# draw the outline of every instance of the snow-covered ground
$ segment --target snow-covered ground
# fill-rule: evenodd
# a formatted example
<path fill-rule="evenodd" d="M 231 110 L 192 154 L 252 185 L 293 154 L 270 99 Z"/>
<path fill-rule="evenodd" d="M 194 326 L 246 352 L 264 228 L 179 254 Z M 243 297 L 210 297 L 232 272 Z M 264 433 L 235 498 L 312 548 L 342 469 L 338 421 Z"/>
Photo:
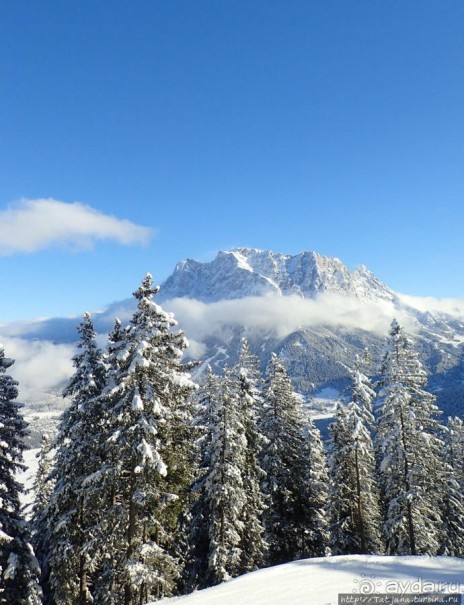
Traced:
<path fill-rule="evenodd" d="M 38 448 L 41 444 L 43 435 L 48 434 L 51 438 L 55 435 L 62 412 L 59 410 L 43 412 L 39 412 L 25 408 L 24 418 L 28 425 L 28 429 L 29 435 L 26 442 L 28 449 Z"/>
<path fill-rule="evenodd" d="M 344 594 L 364 596 L 375 593 L 387 593 L 391 595 L 420 594 L 428 593 L 455 594 L 464 592 L 464 559 L 422 556 L 414 557 L 389 557 L 357 555 L 303 560 L 253 572 L 218 586 L 182 597 L 162 600 L 163 605 L 178 603 L 182 605 L 338 605 L 338 594 Z"/>
<path fill-rule="evenodd" d="M 24 417 L 28 425 L 29 435 L 27 441 L 29 449 L 25 449 L 23 455 L 24 458 L 23 463 L 26 468 L 17 474 L 16 478 L 24 487 L 23 491 L 20 496 L 21 503 L 24 508 L 25 515 L 28 516 L 34 500 L 34 495 L 32 489 L 37 472 L 38 464 L 38 455 L 40 452 L 40 446 L 42 437 L 45 433 L 52 437 L 56 431 L 60 415 L 60 411 L 44 412 L 36 412 L 32 413 L 29 411 Z"/>
<path fill-rule="evenodd" d="M 325 387 L 317 392 L 308 402 L 308 409 L 311 413 L 313 420 L 329 419 L 333 417 L 334 415 L 337 403 L 340 397 L 339 391 L 330 387 Z"/>
<path fill-rule="evenodd" d="M 23 508 L 27 517 L 30 512 L 30 508 L 34 499 L 34 495 L 32 489 L 37 471 L 38 463 L 38 455 L 40 451 L 40 448 L 25 450 L 24 453 L 24 460 L 25 470 L 17 474 L 17 480 L 24 486 L 24 490 L 20 497 Z"/>

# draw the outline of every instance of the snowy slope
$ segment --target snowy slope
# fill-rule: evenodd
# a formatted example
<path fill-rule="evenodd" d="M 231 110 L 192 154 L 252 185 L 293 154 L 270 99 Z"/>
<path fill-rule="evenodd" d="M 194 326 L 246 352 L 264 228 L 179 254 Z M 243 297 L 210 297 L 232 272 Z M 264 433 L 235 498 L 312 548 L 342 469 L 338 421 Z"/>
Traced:
<path fill-rule="evenodd" d="M 28 516 L 34 500 L 33 486 L 38 466 L 38 456 L 40 452 L 40 448 L 24 450 L 24 461 L 23 463 L 25 467 L 23 471 L 17 474 L 16 478 L 24 487 L 24 489 L 20 496 L 21 504 L 24 508 L 26 516 Z"/>
<path fill-rule="evenodd" d="M 364 595 L 376 593 L 402 594 L 421 593 L 462 593 L 464 589 L 464 560 L 446 557 L 387 557 L 360 555 L 353 555 L 303 560 L 257 571 L 235 579 L 227 583 L 183 597 L 161 600 L 164 605 L 175 603 L 181 605 L 337 605 L 339 593 Z"/>

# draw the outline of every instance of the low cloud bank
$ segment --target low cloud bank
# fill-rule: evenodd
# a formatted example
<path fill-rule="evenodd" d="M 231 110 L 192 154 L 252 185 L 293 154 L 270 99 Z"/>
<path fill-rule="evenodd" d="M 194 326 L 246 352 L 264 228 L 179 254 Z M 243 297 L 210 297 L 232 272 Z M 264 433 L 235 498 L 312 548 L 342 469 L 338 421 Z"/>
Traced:
<path fill-rule="evenodd" d="M 422 312 L 433 312 L 444 313 L 449 315 L 456 319 L 464 319 L 464 299 L 450 298 L 419 297 L 401 294 L 397 295 L 403 303 L 412 307 Z"/>
<path fill-rule="evenodd" d="M 415 331 L 417 327 L 410 315 L 403 309 L 395 307 L 393 303 L 385 301 L 367 304 L 356 299 L 329 293 L 325 293 L 314 299 L 307 299 L 296 296 L 278 296 L 252 297 L 208 303 L 192 299 L 180 298 L 167 301 L 162 305 L 168 310 L 172 311 L 189 338 L 193 339 L 196 343 L 201 343 L 206 338 L 221 334 L 230 326 L 245 326 L 249 330 L 267 331 L 275 330 L 277 336 L 282 338 L 299 329 L 318 326 L 339 327 L 350 329 L 357 328 L 373 332 L 381 336 L 387 333 L 391 321 L 394 317 L 410 331 Z"/>
<path fill-rule="evenodd" d="M 0 212 L 0 255 L 5 256 L 17 253 L 31 253 L 57 245 L 65 246 L 80 250 L 92 248 L 97 240 L 112 240 L 124 245 L 143 244 L 148 242 L 152 234 L 150 229 L 113 216 L 104 214 L 89 206 L 78 202 L 68 203 L 53 199 L 24 199 Z"/>
<path fill-rule="evenodd" d="M 411 312 L 410 306 L 420 311 L 432 310 L 446 312 L 456 317 L 464 318 L 464 301 L 401 296 L 401 306 L 396 306 L 392 302 L 363 303 L 356 299 L 328 293 L 324 293 L 315 299 L 307 299 L 296 296 L 282 296 L 248 297 L 240 299 L 206 303 L 194 299 L 178 298 L 163 302 L 163 308 L 174 314 L 190 343 L 187 356 L 192 359 L 203 359 L 207 351 L 206 340 L 216 337 L 227 342 L 231 326 L 244 326 L 249 334 L 274 331 L 280 339 L 299 329 L 324 326 L 349 330 L 360 329 L 372 332 L 382 337 L 387 334 L 391 320 L 395 317 L 408 332 L 415 333 L 419 326 Z M 72 358 L 75 347 L 69 343 L 57 344 L 45 339 L 64 327 L 52 325 L 48 336 L 40 333 L 39 339 L 30 340 L 23 336 L 33 334 L 38 324 L 19 323 L 2 325 L 1 341 L 4 346 L 6 356 L 14 358 L 16 362 L 10 372 L 20 383 L 20 399 L 33 402 L 40 402 L 41 394 L 55 390 L 65 384 L 73 373 Z M 134 311 L 133 301 L 113 306 L 101 315 L 95 314 L 93 318 L 101 331 L 111 328 L 114 316 L 119 316 L 124 324 L 130 320 Z M 98 334 L 98 344 L 103 350 L 106 344 L 106 335 Z"/>

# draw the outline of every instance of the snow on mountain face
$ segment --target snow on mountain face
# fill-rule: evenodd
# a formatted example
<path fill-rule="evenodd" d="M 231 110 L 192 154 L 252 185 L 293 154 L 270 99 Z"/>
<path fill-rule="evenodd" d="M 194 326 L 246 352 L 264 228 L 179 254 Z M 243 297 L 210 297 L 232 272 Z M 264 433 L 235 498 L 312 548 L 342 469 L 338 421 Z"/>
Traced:
<path fill-rule="evenodd" d="M 352 273 L 339 259 L 320 255 L 314 252 L 303 252 L 295 256 L 248 248 L 237 248 L 231 251 L 219 252 L 215 259 L 208 263 L 202 263 L 189 259 L 178 263 L 173 274 L 164 283 L 161 292 L 164 300 L 180 297 L 194 298 L 206 302 L 270 294 L 284 295 L 296 294 L 306 298 L 315 298 L 319 293 L 329 292 L 344 295 L 350 295 L 364 302 L 371 302 L 375 300 L 396 301 L 396 294 L 379 280 L 363 264 Z"/>

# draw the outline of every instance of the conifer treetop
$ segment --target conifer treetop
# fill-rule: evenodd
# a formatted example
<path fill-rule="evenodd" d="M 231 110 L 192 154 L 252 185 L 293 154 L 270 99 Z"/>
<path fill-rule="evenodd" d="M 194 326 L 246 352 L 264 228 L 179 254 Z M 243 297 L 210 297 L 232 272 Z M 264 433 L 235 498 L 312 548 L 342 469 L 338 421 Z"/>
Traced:
<path fill-rule="evenodd" d="M 147 273 L 143 279 L 141 284 L 139 288 L 132 294 L 137 300 L 141 300 L 145 298 L 150 301 L 158 292 L 160 288 L 159 285 L 153 286 L 153 279 L 151 274 Z"/>

